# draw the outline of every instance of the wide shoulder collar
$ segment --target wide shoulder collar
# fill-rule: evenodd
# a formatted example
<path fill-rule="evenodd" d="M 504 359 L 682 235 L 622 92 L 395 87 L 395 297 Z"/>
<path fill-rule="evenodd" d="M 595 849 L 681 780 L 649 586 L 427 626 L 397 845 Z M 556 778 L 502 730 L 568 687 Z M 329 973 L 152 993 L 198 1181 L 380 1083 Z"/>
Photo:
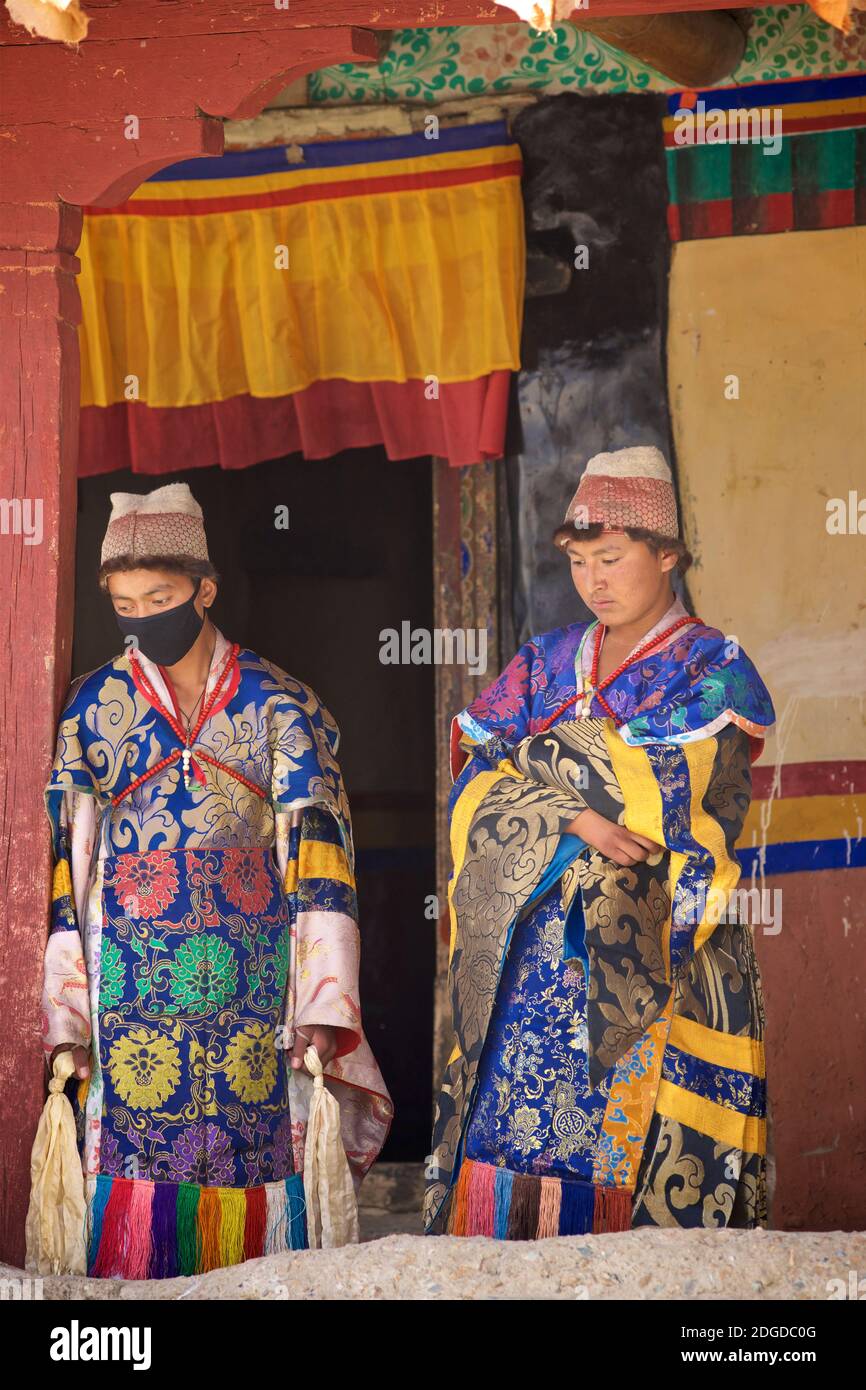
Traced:
<path fill-rule="evenodd" d="M 631 718 L 619 728 L 619 734 L 629 745 L 640 746 L 655 742 L 684 744 L 713 736 L 728 724 L 735 724 L 748 735 L 752 762 L 760 755 L 766 736 L 776 721 L 772 698 L 750 658 L 736 639 L 709 625 L 701 623 L 684 628 L 669 645 L 670 668 L 659 672 L 660 680 Z"/>
<path fill-rule="evenodd" d="M 328 708 L 313 688 L 284 670 L 273 662 L 248 648 L 242 648 L 238 655 L 242 686 L 245 679 L 256 681 L 262 697 L 275 697 L 271 718 L 278 724 L 289 717 L 294 724 L 300 715 L 309 724 L 321 752 L 332 758 L 336 756 L 339 747 L 340 735 L 336 721 Z"/>

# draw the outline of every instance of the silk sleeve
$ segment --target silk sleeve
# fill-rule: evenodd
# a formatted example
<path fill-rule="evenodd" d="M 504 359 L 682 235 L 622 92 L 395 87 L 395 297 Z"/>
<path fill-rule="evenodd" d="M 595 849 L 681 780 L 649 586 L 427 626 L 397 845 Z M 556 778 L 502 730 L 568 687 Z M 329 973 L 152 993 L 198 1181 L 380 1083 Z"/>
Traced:
<path fill-rule="evenodd" d="M 749 736 L 734 723 L 728 723 L 713 736 L 685 743 L 652 743 L 636 748 L 625 743 L 611 725 L 607 734 L 614 768 L 624 795 L 626 828 L 664 845 L 670 854 L 669 880 L 671 907 L 661 940 L 667 980 L 682 974 L 728 910 L 741 873 L 735 850 L 751 800 Z"/>
<path fill-rule="evenodd" d="M 93 796 L 80 790 L 55 793 L 53 808 L 53 872 L 50 933 L 44 954 L 42 995 L 43 1049 L 47 1062 L 58 1043 L 70 1043 L 89 1048 L 91 1040 L 88 983 L 81 929 L 94 842 L 95 808 Z"/>
<path fill-rule="evenodd" d="M 531 711 L 532 675 L 540 654 L 537 642 L 532 638 L 522 645 L 498 677 L 452 719 L 450 737 L 451 779 L 456 779 L 468 755 L 475 756 L 489 768 L 508 756 L 512 747 L 529 732 Z"/>
<path fill-rule="evenodd" d="M 335 1028 L 338 1058 L 353 1052 L 362 1040 L 359 980 L 360 944 L 355 880 L 336 819 L 322 806 L 308 806 L 277 815 L 277 851 L 294 933 L 293 969 L 287 1018 L 292 1020 L 291 1029 L 327 1026 Z"/>

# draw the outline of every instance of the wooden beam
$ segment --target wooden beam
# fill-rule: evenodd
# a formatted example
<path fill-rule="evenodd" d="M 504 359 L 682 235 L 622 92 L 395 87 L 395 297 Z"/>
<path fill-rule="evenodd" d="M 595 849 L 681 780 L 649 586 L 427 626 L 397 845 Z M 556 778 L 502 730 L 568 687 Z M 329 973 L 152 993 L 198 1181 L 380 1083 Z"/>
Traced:
<path fill-rule="evenodd" d="M 143 43 L 124 38 L 110 44 L 83 42 L 77 52 L 45 40 L 0 50 L 0 148 L 3 152 L 3 197 L 10 202 L 60 198 L 74 204 L 112 206 L 124 200 L 142 180 L 163 166 L 190 157 L 223 153 L 222 117 L 242 118 L 256 114 L 294 78 L 331 63 L 375 60 L 378 50 L 376 34 L 353 28 L 295 30 L 284 26 L 278 37 L 268 40 L 258 33 L 171 38 Z M 38 93 L 38 112 L 34 112 L 34 93 Z"/>
<path fill-rule="evenodd" d="M 484 0 L 342 0 L 326 5 L 320 0 L 291 0 L 287 8 L 278 8 L 272 0 L 177 0 L 171 4 L 142 0 L 84 0 L 90 23 L 88 34 L 80 48 L 127 39 L 133 41 L 260 33 L 269 41 L 291 29 L 357 26 L 368 29 L 422 28 L 449 25 L 476 25 L 520 22 L 514 8 Z M 590 8 L 600 17 L 718 10 L 720 0 L 590 0 Z M 49 42 L 31 38 L 23 28 L 10 24 L 9 18 L 1 43 L 22 44 Z M 726 0 L 725 9 L 750 8 L 753 0 Z M 586 16 L 588 10 L 575 7 L 570 17 Z"/>
<path fill-rule="evenodd" d="M 453 125 L 469 125 L 511 117 L 539 100 L 540 92 L 523 93 L 490 93 L 482 96 L 453 98 L 435 103 L 396 102 L 385 104 L 366 103 L 331 105 L 316 103 L 302 107 L 271 107 L 251 120 L 225 123 L 225 144 L 227 150 L 245 150 L 264 146 L 358 137 L 372 138 L 408 134 L 423 130 L 430 111 L 435 112 L 443 129 Z"/>
<path fill-rule="evenodd" d="M 708 12 L 601 18 L 593 10 L 572 20 L 575 27 L 586 30 L 614 48 L 635 57 L 684 88 L 704 88 L 720 81 L 731 74 L 743 58 L 746 45 L 746 29 L 736 18 L 722 10 Z"/>
<path fill-rule="evenodd" d="M 4 508 L 0 546 L 0 618 L 6 655 L 0 676 L 0 859 L 3 863 L 0 950 L 5 1046 L 0 1051 L 0 1093 L 4 1102 L 0 1131 L 0 1170 L 3 1182 L 0 1206 L 0 1257 L 23 1267 L 23 1225 L 29 1199 L 30 1152 L 44 1095 L 40 994 L 51 879 L 50 840 L 42 793 L 54 754 L 55 716 L 68 683 L 71 657 L 77 500 L 76 474 L 79 391 L 77 329 L 81 313 L 75 276 L 80 267 L 74 252 L 81 234 L 81 211 L 56 202 L 0 207 L 0 499 Z"/>

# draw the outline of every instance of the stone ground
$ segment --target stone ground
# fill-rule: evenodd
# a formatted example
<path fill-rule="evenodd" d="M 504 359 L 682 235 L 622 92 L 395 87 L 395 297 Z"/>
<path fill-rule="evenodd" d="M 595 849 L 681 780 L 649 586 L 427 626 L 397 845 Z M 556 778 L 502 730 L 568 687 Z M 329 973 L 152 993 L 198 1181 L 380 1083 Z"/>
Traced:
<path fill-rule="evenodd" d="M 406 1165 L 377 1165 L 364 1184 L 360 1214 L 361 1244 L 332 1251 L 305 1251 L 269 1256 L 203 1275 L 168 1280 L 128 1282 L 65 1276 L 43 1278 L 42 1297 L 49 1300 L 376 1299 L 394 1300 L 629 1299 L 827 1300 L 834 1289 L 847 1291 L 866 1275 L 866 1232 L 693 1231 L 642 1229 L 624 1233 L 567 1237 L 531 1242 L 502 1242 L 483 1238 L 421 1237 L 419 1179 Z M 20 1277 L 21 1272 L 0 1265 L 0 1281 Z"/>

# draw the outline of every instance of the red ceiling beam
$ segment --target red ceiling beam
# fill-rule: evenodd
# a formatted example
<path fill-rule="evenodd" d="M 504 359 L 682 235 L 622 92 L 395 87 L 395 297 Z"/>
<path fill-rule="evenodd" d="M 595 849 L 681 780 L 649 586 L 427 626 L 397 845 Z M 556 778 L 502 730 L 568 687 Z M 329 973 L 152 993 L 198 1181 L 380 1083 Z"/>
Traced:
<path fill-rule="evenodd" d="M 506 5 L 474 0 L 396 0 L 389 3 L 372 3 L 368 0 L 336 0 L 331 6 L 320 0 L 291 0 L 287 9 L 277 9 L 273 0 L 180 0 L 170 5 L 149 0 L 81 0 L 90 23 L 85 44 L 130 39 L 134 40 L 251 32 L 278 34 L 289 28 L 340 26 L 387 29 L 510 23 L 519 20 L 515 11 Z M 591 12 L 600 18 L 749 7 L 749 0 L 634 0 L 589 0 L 589 7 L 571 12 L 586 19 Z M 32 43 L 24 29 L 9 23 L 0 43 Z"/>
<path fill-rule="evenodd" d="M 322 66 L 351 61 L 374 62 L 379 46 L 375 32 L 355 28 L 299 29 L 286 26 L 266 34 L 248 27 L 237 33 L 169 34 L 150 39 L 116 38 L 83 42 L 76 50 L 42 39 L 0 48 L 0 156 L 3 202 L 59 197 L 70 203 L 113 205 L 125 199 L 149 173 L 180 159 L 223 152 L 222 116 L 241 118 L 257 114 L 290 81 Z M 199 9 L 196 3 L 171 6 L 171 12 Z"/>

